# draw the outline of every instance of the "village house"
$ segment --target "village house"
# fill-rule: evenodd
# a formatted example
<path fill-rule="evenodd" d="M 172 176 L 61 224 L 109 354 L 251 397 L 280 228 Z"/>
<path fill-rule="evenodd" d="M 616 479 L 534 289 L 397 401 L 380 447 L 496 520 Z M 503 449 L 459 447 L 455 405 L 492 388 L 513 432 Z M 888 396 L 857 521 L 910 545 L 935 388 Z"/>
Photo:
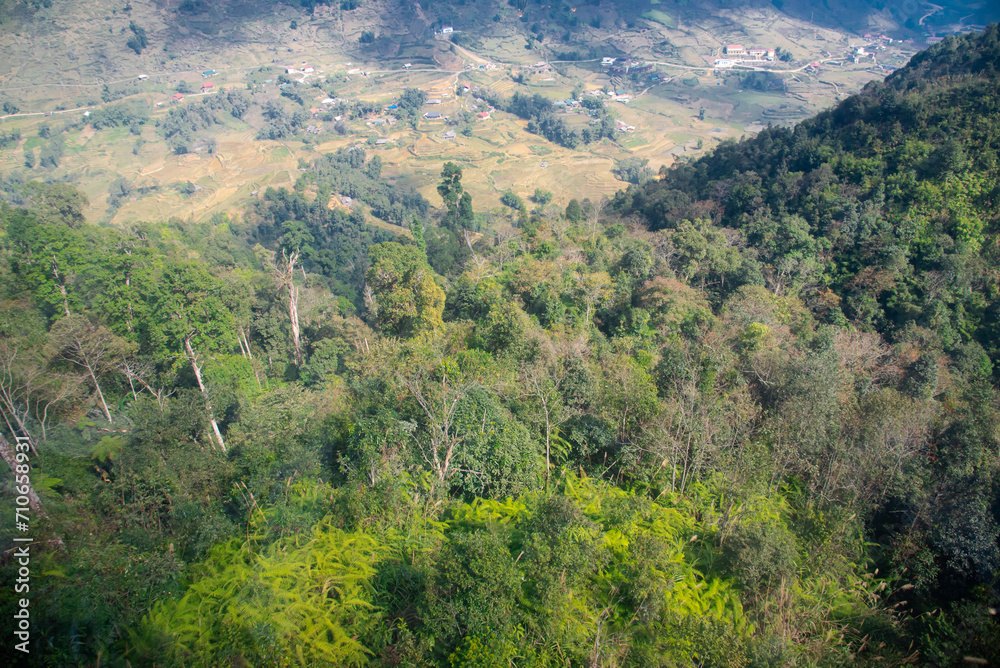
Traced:
<path fill-rule="evenodd" d="M 644 73 L 653 70 L 653 65 L 640 60 L 628 59 L 610 67 L 609 72 L 613 74 Z"/>
<path fill-rule="evenodd" d="M 448 34 L 453 32 L 454 30 L 452 26 L 447 26 L 443 27 L 442 32 L 444 34 Z"/>
<path fill-rule="evenodd" d="M 443 101 L 439 98 L 433 98 L 425 101 L 426 106 L 427 105 L 440 105 Z"/>
<path fill-rule="evenodd" d="M 214 89 L 214 83 L 210 81 L 206 82 L 204 82 L 201 87 L 202 92 L 210 91 L 210 90 Z"/>
<path fill-rule="evenodd" d="M 747 51 L 742 45 L 734 44 L 725 46 L 724 51 L 725 55 L 747 55 Z"/>
<path fill-rule="evenodd" d="M 429 113 L 425 113 L 423 117 L 426 119 L 440 119 L 442 115 L 441 114 L 440 112 L 427 112 Z"/>

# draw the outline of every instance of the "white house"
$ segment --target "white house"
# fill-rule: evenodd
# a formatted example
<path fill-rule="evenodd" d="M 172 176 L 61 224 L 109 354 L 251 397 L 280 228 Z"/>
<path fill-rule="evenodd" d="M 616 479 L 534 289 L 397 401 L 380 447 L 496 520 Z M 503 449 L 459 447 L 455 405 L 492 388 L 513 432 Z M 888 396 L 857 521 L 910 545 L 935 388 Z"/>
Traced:
<path fill-rule="evenodd" d="M 446 26 L 442 28 L 442 33 L 447 34 L 451 33 L 454 31 L 452 26 Z"/>

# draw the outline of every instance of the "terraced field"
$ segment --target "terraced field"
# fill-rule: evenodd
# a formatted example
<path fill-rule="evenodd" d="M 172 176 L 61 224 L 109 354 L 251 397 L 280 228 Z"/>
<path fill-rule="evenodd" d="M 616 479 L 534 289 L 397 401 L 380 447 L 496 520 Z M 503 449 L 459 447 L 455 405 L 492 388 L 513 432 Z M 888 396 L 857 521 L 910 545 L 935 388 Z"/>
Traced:
<path fill-rule="evenodd" d="M 395 143 L 367 149 L 383 158 L 386 174 L 400 175 L 438 205 L 436 183 L 441 164 L 450 159 L 466 165 L 466 187 L 475 195 L 477 210 L 499 206 L 499 194 L 508 187 L 526 196 L 537 186 L 555 192 L 557 201 L 612 192 L 624 185 L 611 174 L 616 160 L 630 155 L 648 159 L 652 169 L 696 153 L 699 138 L 706 150 L 719 140 L 762 127 L 769 120 L 788 122 L 813 112 L 873 77 L 869 72 L 844 68 L 817 76 L 791 78 L 789 96 L 744 92 L 712 76 L 698 76 L 694 87 L 680 85 L 695 70 L 664 68 L 658 74 L 672 83 L 612 81 L 596 61 L 558 64 L 554 73 L 530 74 L 526 85 L 516 83 L 511 76 L 563 48 L 550 32 L 543 48 L 525 49 L 526 41 L 511 9 L 501 10 L 507 21 L 493 22 L 461 45 L 430 37 L 436 19 L 428 9 L 400 8 L 386 15 L 379 0 L 348 13 L 320 4 L 306 20 L 298 9 L 283 5 L 260 7 L 227 23 L 164 14 L 154 5 L 138 5 L 128 13 L 95 4 L 55 0 L 32 31 L 0 30 L 0 47 L 7 57 L 0 65 L 0 99 L 16 99 L 32 111 L 66 107 L 49 119 L 40 116 L 4 118 L 0 129 L 22 129 L 23 142 L 0 152 L 0 173 L 52 179 L 72 178 L 91 200 L 88 217 L 116 222 L 175 216 L 199 218 L 239 207 L 242 199 L 266 186 L 293 185 L 301 166 L 322 152 L 366 142 L 374 133 Z M 636 130 L 611 141 L 567 151 L 525 131 L 525 123 L 501 112 L 471 125 L 472 136 L 463 135 L 461 125 L 421 121 L 418 133 L 403 124 L 376 130 L 355 119 L 344 136 L 324 131 L 315 146 L 298 140 L 259 142 L 248 124 L 232 121 L 205 134 L 216 142 L 215 153 L 172 154 L 153 126 L 168 110 L 160 106 L 183 80 L 197 88 L 203 69 L 216 69 L 216 86 L 258 85 L 277 78 L 286 64 L 313 63 L 316 73 L 300 77 L 307 86 L 324 78 L 340 97 L 389 105 L 404 87 L 415 86 L 445 102 L 434 109 L 454 119 L 474 101 L 454 96 L 459 81 L 509 95 L 519 90 L 564 99 L 580 84 L 586 90 L 626 86 L 635 97 L 627 105 L 605 99 L 611 112 Z M 844 34 L 831 30 L 807 32 L 800 23 L 765 7 L 724 9 L 693 21 L 683 13 L 658 6 L 632 30 L 610 19 L 602 28 L 582 27 L 577 37 L 610 55 L 675 60 L 690 66 L 706 65 L 725 39 L 773 43 L 804 57 L 844 42 Z M 149 105 L 152 121 L 141 130 L 142 145 L 126 129 L 96 131 L 87 125 L 64 133 L 65 151 L 57 169 L 24 168 L 25 150 L 38 152 L 48 144 L 36 134 L 43 121 L 55 128 L 81 118 L 77 105 L 100 105 L 106 82 L 111 96 Z M 137 57 L 124 46 L 128 23 L 133 20 L 147 29 L 154 47 Z M 108 186 L 119 177 L 131 182 L 136 193 L 115 212 L 106 207 Z M 375 26 L 388 39 L 368 48 L 357 45 L 360 33 Z M 570 127 L 582 128 L 590 121 L 586 115 L 563 115 Z M 305 89 L 308 108 L 328 93 L 321 89 Z M 192 196 L 181 195 L 180 186 L 189 182 L 201 186 Z M 458 133 L 454 141 L 441 138 L 448 129 Z M 701 107 L 707 112 L 705 122 L 696 120 Z M 134 78 L 140 71 L 150 77 L 141 83 Z M 299 29 L 288 28 L 291 18 L 298 18 Z M 497 69 L 477 69 L 488 61 Z M 274 97 L 272 87 L 259 101 Z"/>

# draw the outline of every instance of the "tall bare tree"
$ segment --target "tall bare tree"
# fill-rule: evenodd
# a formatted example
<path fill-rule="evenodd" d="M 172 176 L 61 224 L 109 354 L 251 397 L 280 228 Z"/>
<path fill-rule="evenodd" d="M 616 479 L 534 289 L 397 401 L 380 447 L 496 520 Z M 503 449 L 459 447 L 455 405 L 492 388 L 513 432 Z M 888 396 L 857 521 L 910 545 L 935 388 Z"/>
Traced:
<path fill-rule="evenodd" d="M 113 421 L 99 381 L 99 376 L 113 364 L 113 359 L 119 346 L 114 335 L 105 327 L 92 324 L 84 315 L 72 315 L 58 321 L 51 327 L 49 343 L 56 356 L 84 369 L 93 386 L 103 412 L 108 422 Z"/>
<path fill-rule="evenodd" d="M 287 305 L 292 332 L 295 360 L 300 367 L 303 363 L 298 305 L 299 301 L 299 287 L 294 284 L 294 275 L 301 256 L 301 251 L 297 249 L 293 250 L 281 249 L 280 253 L 269 253 L 269 260 L 271 272 L 276 281 L 287 294 L 288 298 Z"/>
<path fill-rule="evenodd" d="M 198 385 L 205 400 L 210 423 L 217 441 L 222 451 L 226 453 L 226 448 L 224 440 L 215 417 L 208 391 L 204 383 L 199 363 L 191 342 L 196 333 L 192 332 L 184 339 L 184 348 L 189 361 L 195 374 Z"/>
<path fill-rule="evenodd" d="M 421 455 L 439 481 L 443 483 L 458 469 L 455 460 L 456 450 L 466 437 L 456 425 L 455 415 L 461 401 L 474 389 L 482 385 L 476 375 L 464 373 L 446 360 L 430 370 L 422 370 L 407 376 L 399 376 L 400 382 L 410 393 L 424 414 L 426 421 L 423 433 L 414 435 Z"/>

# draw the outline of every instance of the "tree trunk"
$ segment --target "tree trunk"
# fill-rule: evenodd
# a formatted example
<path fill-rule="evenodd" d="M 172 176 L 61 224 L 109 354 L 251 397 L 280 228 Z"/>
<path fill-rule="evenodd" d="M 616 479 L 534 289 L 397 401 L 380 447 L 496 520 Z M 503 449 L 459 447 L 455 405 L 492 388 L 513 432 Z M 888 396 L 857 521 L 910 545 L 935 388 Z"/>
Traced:
<path fill-rule="evenodd" d="M 300 256 L 300 249 L 290 253 L 282 249 L 283 266 L 274 258 L 273 263 L 274 276 L 288 292 L 288 311 L 292 330 L 294 350 L 296 364 L 301 367 L 304 361 L 302 353 L 298 306 L 299 290 L 294 284 L 294 275 L 296 264 Z M 305 279 L 304 268 L 300 267 L 302 271 Z"/>
<path fill-rule="evenodd" d="M 7 463 L 16 480 L 17 474 L 17 462 L 14 450 L 3 434 L 0 432 L 0 457 Z M 29 508 L 40 515 L 45 516 L 41 508 L 41 503 L 39 498 L 31 485 L 30 476 L 27 483 L 28 491 L 27 495 Z"/>
<path fill-rule="evenodd" d="M 551 431 L 551 426 L 548 407 L 546 403 L 545 411 L 546 419 L 546 441 L 545 445 L 546 457 L 546 467 L 545 478 L 546 486 L 548 485 L 550 470 L 550 453 Z"/>
<path fill-rule="evenodd" d="M 203 382 L 200 367 L 198 366 L 196 357 L 190 342 L 190 336 L 184 339 L 185 349 L 194 372 L 200 389 L 205 399 L 211 426 L 222 451 L 225 453 L 226 449 L 223 438 L 215 418 L 207 390 Z"/>
<path fill-rule="evenodd" d="M 113 422 L 103 394 L 93 369 L 88 364 L 87 368 L 102 406 L 103 411 L 109 424 Z"/>
<path fill-rule="evenodd" d="M 301 348 L 299 320 L 298 313 L 298 305 L 299 289 L 293 283 L 290 275 L 288 284 L 289 294 L 289 313 L 291 322 L 296 363 L 301 367 L 304 361 Z"/>
<path fill-rule="evenodd" d="M 63 299 L 65 316 L 70 318 L 70 310 L 68 304 L 68 294 L 61 276 L 60 275 L 58 269 L 58 263 L 55 255 L 53 255 L 53 259 L 52 272 L 54 277 L 58 283 L 60 292 Z"/>

